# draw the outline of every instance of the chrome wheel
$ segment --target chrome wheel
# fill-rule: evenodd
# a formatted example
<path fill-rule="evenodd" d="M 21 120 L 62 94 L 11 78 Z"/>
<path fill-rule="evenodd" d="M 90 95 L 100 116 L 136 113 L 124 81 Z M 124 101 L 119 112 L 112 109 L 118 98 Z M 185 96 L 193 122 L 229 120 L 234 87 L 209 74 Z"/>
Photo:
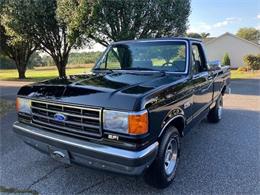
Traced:
<path fill-rule="evenodd" d="M 221 119 L 222 118 L 223 106 L 223 102 L 221 97 L 219 104 L 218 111 L 218 118 Z"/>
<path fill-rule="evenodd" d="M 175 169 L 176 168 L 177 160 L 178 147 L 177 143 L 178 144 L 175 138 L 172 138 L 169 142 L 166 149 L 165 154 L 164 165 L 166 174 L 169 175 L 171 175 Z"/>
<path fill-rule="evenodd" d="M 223 107 L 221 106 L 219 106 L 218 111 L 218 118 L 221 119 L 222 117 L 222 113 Z"/>

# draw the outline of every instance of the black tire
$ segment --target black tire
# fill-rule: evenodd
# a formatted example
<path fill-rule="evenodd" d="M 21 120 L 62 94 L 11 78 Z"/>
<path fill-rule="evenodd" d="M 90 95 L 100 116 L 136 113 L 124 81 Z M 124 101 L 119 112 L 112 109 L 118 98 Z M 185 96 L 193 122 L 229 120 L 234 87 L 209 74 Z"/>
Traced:
<path fill-rule="evenodd" d="M 178 130 L 174 127 L 169 127 L 162 136 L 160 140 L 157 156 L 155 160 L 151 166 L 146 172 L 145 175 L 145 179 L 148 184 L 154 187 L 161 189 L 165 188 L 170 185 L 173 181 L 175 177 L 176 173 L 176 169 L 179 161 L 180 149 L 180 138 Z M 172 168 L 167 170 L 166 154 L 167 156 L 167 160 L 171 161 L 171 160 L 175 161 L 174 167 L 170 166 L 170 163 L 168 163 L 168 167 Z M 176 155 L 175 152 L 169 153 L 168 146 L 170 146 L 171 144 L 174 149 L 176 145 Z M 169 171 L 168 173 L 166 172 Z"/>
<path fill-rule="evenodd" d="M 221 94 L 217 100 L 216 99 L 216 104 L 209 112 L 207 118 L 210 123 L 216 123 L 220 121 L 222 117 L 223 103 L 223 97 Z"/>

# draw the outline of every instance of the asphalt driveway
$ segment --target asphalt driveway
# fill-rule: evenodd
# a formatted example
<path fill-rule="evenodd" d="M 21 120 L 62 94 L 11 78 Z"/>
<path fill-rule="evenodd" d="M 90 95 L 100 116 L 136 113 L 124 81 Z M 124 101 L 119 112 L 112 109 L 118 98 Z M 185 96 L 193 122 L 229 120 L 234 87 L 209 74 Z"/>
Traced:
<path fill-rule="evenodd" d="M 15 136 L 12 130 L 12 124 L 16 119 L 14 110 L 0 119 L 1 129 L 1 134 L 0 185 L 2 189 L 7 189 L 22 193 L 47 194 L 144 194 L 148 193 L 173 194 L 260 194 L 260 80 L 256 79 L 250 80 L 237 80 L 232 82 L 232 94 L 224 96 L 224 108 L 223 118 L 221 122 L 217 124 L 210 124 L 205 121 L 203 121 L 190 132 L 186 137 L 182 139 L 182 151 L 176 179 L 172 185 L 164 190 L 157 190 L 147 185 L 141 177 L 129 177 L 90 169 L 76 166 L 70 166 L 59 163 L 25 145 L 22 141 Z M 12 95 L 5 96 L 5 93 L 1 92 L 1 98 L 13 99 L 17 89 L 6 87 L 4 90 Z"/>

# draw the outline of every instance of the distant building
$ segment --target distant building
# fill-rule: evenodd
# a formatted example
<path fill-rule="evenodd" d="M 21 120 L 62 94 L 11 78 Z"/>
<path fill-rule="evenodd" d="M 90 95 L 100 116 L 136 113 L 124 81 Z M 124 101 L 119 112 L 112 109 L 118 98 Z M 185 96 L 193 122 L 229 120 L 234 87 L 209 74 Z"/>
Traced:
<path fill-rule="evenodd" d="M 260 45 L 257 44 L 238 37 L 232 34 L 227 32 L 220 36 L 215 38 L 212 38 L 204 40 L 208 61 L 214 61 L 218 60 L 222 61 L 223 57 L 226 52 L 229 56 L 231 61 L 231 67 L 233 68 L 237 68 L 244 65 L 243 58 L 246 55 L 250 54 L 257 55 L 255 54 L 260 54 Z"/>

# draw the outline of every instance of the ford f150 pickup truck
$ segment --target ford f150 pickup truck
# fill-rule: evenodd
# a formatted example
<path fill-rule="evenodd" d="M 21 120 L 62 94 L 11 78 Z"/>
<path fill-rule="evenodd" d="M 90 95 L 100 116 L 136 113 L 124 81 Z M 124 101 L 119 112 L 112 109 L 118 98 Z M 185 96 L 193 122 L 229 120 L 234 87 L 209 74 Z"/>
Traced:
<path fill-rule="evenodd" d="M 110 45 L 97 62 L 90 74 L 73 75 L 62 78 L 57 78 L 25 86 L 20 89 L 17 96 L 16 105 L 18 120 L 13 126 L 15 132 L 28 144 L 36 149 L 49 155 L 55 159 L 67 163 L 73 163 L 130 175 L 136 175 L 143 174 L 149 183 L 158 188 L 167 187 L 174 179 L 180 155 L 180 139 L 196 124 L 206 117 L 209 122 L 215 123 L 220 121 L 222 116 L 223 98 L 225 91 L 229 89 L 230 77 L 230 71 L 228 67 L 211 66 L 207 61 L 201 41 L 187 38 L 162 38 L 156 39 L 125 41 L 116 42 Z"/>

